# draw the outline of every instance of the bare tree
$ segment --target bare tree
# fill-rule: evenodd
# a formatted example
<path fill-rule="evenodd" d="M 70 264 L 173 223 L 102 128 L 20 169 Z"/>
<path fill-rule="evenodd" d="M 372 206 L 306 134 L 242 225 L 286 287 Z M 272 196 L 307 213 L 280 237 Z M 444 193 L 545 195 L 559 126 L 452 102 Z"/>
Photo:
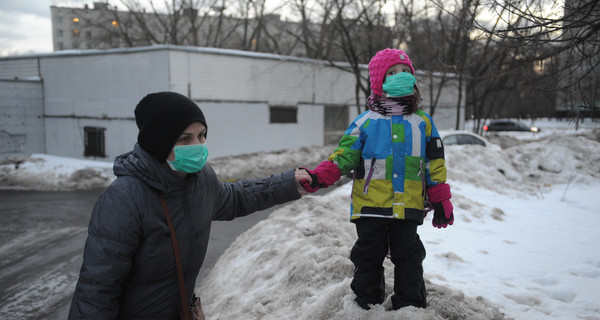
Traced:
<path fill-rule="evenodd" d="M 355 103 L 361 113 L 364 103 L 360 100 L 370 94 L 369 80 L 364 66 L 378 50 L 388 47 L 392 47 L 394 38 L 389 19 L 383 9 L 386 1 L 379 0 L 296 0 L 292 3 L 292 10 L 300 19 L 300 34 L 293 34 L 304 48 L 308 57 L 329 61 L 330 65 L 353 74 L 356 80 L 355 95 Z M 346 64 L 335 63 L 342 61 Z"/>
<path fill-rule="evenodd" d="M 93 43 L 100 48 L 127 46 L 131 47 L 158 44 L 166 44 L 219 47 L 256 51 L 263 51 L 279 53 L 279 36 L 285 32 L 284 24 L 279 20 L 279 16 L 267 11 L 265 0 L 246 1 L 236 0 L 167 0 L 163 1 L 119 0 L 119 4 L 126 9 L 120 11 L 118 6 L 111 6 L 108 1 L 94 3 L 94 9 L 86 9 L 81 22 L 93 35 Z"/>
<path fill-rule="evenodd" d="M 557 79 L 552 86 L 544 78 L 524 84 L 534 90 L 553 91 L 558 93 L 558 103 L 560 108 L 597 110 L 599 106 L 600 70 L 600 2 L 591 0 L 537 0 L 533 1 L 494 1 L 491 8 L 497 12 L 501 12 L 502 25 L 494 31 L 483 25 L 480 28 L 500 45 L 512 50 L 519 49 L 521 66 L 526 66 L 537 63 L 549 77 Z"/>

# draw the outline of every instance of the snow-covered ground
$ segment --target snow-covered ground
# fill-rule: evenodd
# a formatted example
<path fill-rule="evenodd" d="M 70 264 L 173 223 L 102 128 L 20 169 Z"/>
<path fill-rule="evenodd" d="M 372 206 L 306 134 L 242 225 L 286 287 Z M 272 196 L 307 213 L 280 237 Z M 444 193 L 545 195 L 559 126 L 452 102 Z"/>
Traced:
<path fill-rule="evenodd" d="M 452 188 L 456 220 L 454 225 L 442 230 L 431 227 L 431 214 L 418 230 L 427 250 L 424 266 L 428 290 L 429 309 L 406 308 L 392 312 L 389 297 L 383 304 L 365 312 L 353 302 L 354 297 L 349 287 L 353 268 L 348 256 L 356 237 L 354 226 L 349 220 L 350 184 L 346 184 L 323 196 L 308 196 L 281 208 L 240 236 L 222 256 L 198 290 L 208 319 L 568 319 L 600 319 L 600 235 L 597 231 L 600 196 L 600 129 L 593 125 L 576 131 L 564 123 L 536 123 L 543 131 L 539 133 L 505 133 L 486 137 L 505 149 L 496 151 L 477 146 L 454 146 L 446 148 L 448 181 Z M 35 155 L 29 158 L 9 158 L 0 163 L 0 185 L 4 188 L 56 190 L 74 189 L 107 184 L 113 179 L 109 163 L 68 159 L 45 155 Z M 317 164 L 331 151 L 328 147 L 215 159 L 210 162 L 223 179 L 266 175 L 270 172 L 303 164 Z M 392 294 L 393 264 L 385 260 L 387 293 Z"/>

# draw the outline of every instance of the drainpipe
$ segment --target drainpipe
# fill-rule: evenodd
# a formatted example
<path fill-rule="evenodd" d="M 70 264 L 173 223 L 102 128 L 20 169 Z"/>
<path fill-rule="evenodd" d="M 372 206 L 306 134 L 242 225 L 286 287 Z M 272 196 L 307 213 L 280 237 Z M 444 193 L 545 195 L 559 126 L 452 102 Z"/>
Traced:
<path fill-rule="evenodd" d="M 45 89 L 44 80 L 41 74 L 41 58 L 39 57 L 36 59 L 37 61 L 38 76 L 39 78 L 41 83 L 42 103 L 42 119 L 43 141 L 43 153 L 47 155 L 47 149 L 46 136 L 47 136 L 45 127 L 45 114 L 46 116 L 45 107 Z"/>

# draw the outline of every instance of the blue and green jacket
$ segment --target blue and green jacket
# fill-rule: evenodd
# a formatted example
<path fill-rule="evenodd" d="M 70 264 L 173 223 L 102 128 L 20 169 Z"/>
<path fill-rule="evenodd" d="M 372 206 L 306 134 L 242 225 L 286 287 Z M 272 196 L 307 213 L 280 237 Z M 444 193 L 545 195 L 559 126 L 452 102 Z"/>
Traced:
<path fill-rule="evenodd" d="M 371 111 L 367 111 L 358 116 L 344 133 L 336 150 L 329 158 L 339 167 L 342 176 L 354 170 L 354 180 L 352 192 L 351 220 L 367 217 L 410 219 L 423 223 L 426 188 L 446 181 L 446 171 L 442 141 L 430 115 L 420 109 L 409 115 L 395 115 L 387 116 Z"/>

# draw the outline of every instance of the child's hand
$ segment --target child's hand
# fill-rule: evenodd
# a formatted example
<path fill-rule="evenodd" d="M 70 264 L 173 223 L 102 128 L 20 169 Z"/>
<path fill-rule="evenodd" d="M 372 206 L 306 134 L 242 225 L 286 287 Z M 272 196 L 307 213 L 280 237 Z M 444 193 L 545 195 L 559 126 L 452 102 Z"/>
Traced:
<path fill-rule="evenodd" d="M 454 221 L 453 211 L 453 207 L 450 201 L 451 195 L 450 188 L 448 184 L 444 183 L 440 183 L 427 189 L 427 193 L 429 201 L 432 205 L 434 209 L 434 216 L 432 222 L 433 226 L 437 228 L 445 228 L 449 225 L 452 225 Z"/>
<path fill-rule="evenodd" d="M 303 188 L 309 192 L 315 192 L 321 188 L 326 188 L 331 185 L 332 185 L 340 179 L 341 173 L 338 167 L 331 161 L 324 161 L 313 170 L 310 170 L 306 168 L 302 167 L 299 169 L 304 169 L 311 177 L 310 183 L 308 180 L 304 180 L 300 183 Z"/>
<path fill-rule="evenodd" d="M 449 200 L 444 200 L 434 204 L 434 216 L 432 222 L 433 226 L 439 228 L 446 228 L 448 225 L 452 225 L 454 220 L 453 211 L 453 206 Z"/>

